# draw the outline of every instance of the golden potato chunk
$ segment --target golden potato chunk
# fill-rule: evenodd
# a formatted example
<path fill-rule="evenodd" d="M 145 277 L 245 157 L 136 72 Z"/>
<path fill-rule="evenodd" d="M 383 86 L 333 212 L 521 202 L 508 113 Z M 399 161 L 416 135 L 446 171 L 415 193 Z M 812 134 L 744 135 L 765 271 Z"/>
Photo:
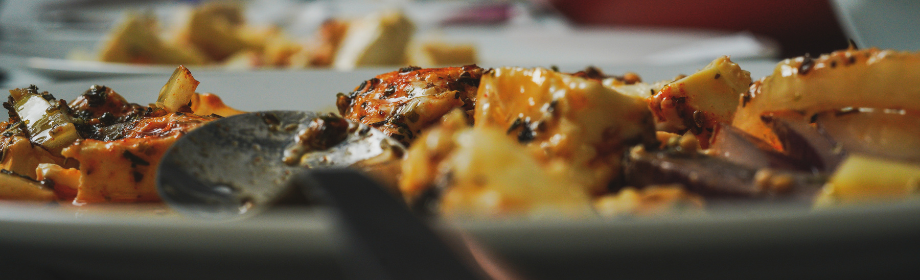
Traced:
<path fill-rule="evenodd" d="M 708 147 L 713 130 L 719 123 L 731 123 L 733 117 L 738 106 L 740 94 L 746 91 L 751 83 L 750 73 L 743 70 L 727 57 L 723 56 L 713 61 L 703 69 L 691 75 L 667 84 L 653 96 L 648 98 L 649 108 L 654 114 L 658 130 L 679 133 L 689 131 L 698 136 L 703 147 Z"/>
<path fill-rule="evenodd" d="M 129 14 L 120 25 L 114 29 L 105 42 L 99 53 L 99 61 L 108 62 L 150 64 L 174 64 L 197 65 L 207 63 L 209 59 L 195 49 L 178 47 L 165 42 L 159 38 L 156 19 L 149 15 L 143 14 Z"/>
<path fill-rule="evenodd" d="M 505 131 L 506 136 L 526 146 L 540 161 L 562 161 L 572 175 L 589 193 L 600 194 L 606 191 L 607 184 L 620 174 L 621 158 L 626 148 L 637 143 L 657 144 L 651 114 L 645 102 L 619 93 L 604 86 L 597 80 L 587 79 L 542 68 L 529 69 L 504 67 L 483 74 L 476 99 L 475 127 L 492 127 Z"/>
<path fill-rule="evenodd" d="M 400 189 L 409 201 L 420 211 L 434 211 L 449 217 L 495 217 L 512 216 L 543 217 L 547 216 L 558 217 L 586 216 L 592 213 L 587 192 L 557 166 L 548 166 L 538 161 L 522 146 L 505 136 L 502 130 L 491 127 L 469 128 L 462 112 L 455 111 L 446 117 L 443 124 L 424 133 L 409 150 L 403 165 L 403 174 L 400 180 Z"/>

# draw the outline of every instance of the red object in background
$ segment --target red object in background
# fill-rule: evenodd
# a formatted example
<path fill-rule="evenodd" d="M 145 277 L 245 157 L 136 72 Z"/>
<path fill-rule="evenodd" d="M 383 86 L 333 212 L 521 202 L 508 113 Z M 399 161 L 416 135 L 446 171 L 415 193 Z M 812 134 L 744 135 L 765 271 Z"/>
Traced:
<path fill-rule="evenodd" d="M 550 0 L 553 6 L 575 23 L 585 25 L 609 25 L 632 26 L 697 28 L 731 31 L 748 31 L 773 38 L 781 45 L 783 57 L 799 56 L 808 53 L 816 55 L 848 47 L 848 42 L 835 16 L 830 3 L 825 0 L 763 0 L 753 1 L 731 0 L 694 0 L 690 1 L 668 0 Z"/>

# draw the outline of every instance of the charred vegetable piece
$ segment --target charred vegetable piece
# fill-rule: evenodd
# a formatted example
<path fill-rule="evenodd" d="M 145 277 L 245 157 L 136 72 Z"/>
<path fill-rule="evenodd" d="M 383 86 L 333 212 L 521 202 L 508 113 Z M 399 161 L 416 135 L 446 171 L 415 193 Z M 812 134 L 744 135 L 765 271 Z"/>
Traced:
<path fill-rule="evenodd" d="M 33 85 L 27 88 L 10 90 L 9 102 L 3 105 L 9 110 L 10 115 L 19 121 L 24 129 L 22 132 L 34 143 L 53 152 L 58 152 L 63 148 L 71 144 L 80 137 L 69 114 L 69 108 L 64 101 L 59 101 L 47 92 L 38 93 L 38 88 Z"/>
<path fill-rule="evenodd" d="M 800 112 L 805 116 L 830 110 L 836 110 L 847 107 L 862 107 L 886 109 L 901 109 L 913 112 L 920 112 L 920 78 L 917 74 L 920 69 L 920 53 L 872 49 L 852 50 L 839 51 L 813 58 L 807 56 L 783 60 L 778 64 L 772 75 L 755 82 L 747 93 L 743 94 L 732 124 L 737 127 L 780 148 L 780 140 L 759 117 L 769 112 L 792 111 Z"/>
<path fill-rule="evenodd" d="M 739 101 L 739 95 L 747 90 L 751 82 L 750 73 L 743 70 L 728 58 L 723 56 L 713 61 L 703 69 L 691 75 L 675 81 L 664 86 L 653 96 L 649 98 L 649 108 L 654 112 L 657 129 L 671 132 L 682 133 L 688 130 L 699 136 L 703 149 L 708 147 L 711 134 L 716 126 L 720 123 L 730 123 L 733 117 Z"/>
<path fill-rule="evenodd" d="M 761 117 L 762 121 L 767 124 L 778 137 L 785 153 L 797 159 L 818 171 L 827 172 L 832 172 L 846 156 L 846 151 L 841 149 L 833 140 L 821 132 L 819 128 L 807 122 L 804 117 L 792 112 L 786 112 L 782 114 L 769 114 Z"/>
<path fill-rule="evenodd" d="M 627 185 L 636 186 L 659 185 L 680 183 L 691 191 L 707 197 L 720 198 L 748 198 L 764 200 L 786 199 L 802 202 L 809 205 L 824 181 L 821 177 L 808 173 L 781 171 L 770 169 L 757 169 L 736 164 L 717 157 L 712 157 L 697 153 L 680 152 L 670 149 L 659 151 L 646 151 L 640 146 L 631 151 L 625 167 Z"/>
<path fill-rule="evenodd" d="M 790 156 L 776 150 L 767 143 L 760 139 L 752 136 L 736 128 L 726 124 L 723 124 L 717 127 L 713 135 L 712 142 L 708 152 L 709 155 L 717 156 L 734 163 L 753 168 L 769 168 L 789 170 L 811 171 L 814 164 L 810 164 L 799 157 Z"/>
<path fill-rule="evenodd" d="M 396 71 L 379 75 L 362 83 L 351 94 L 339 94 L 336 104 L 340 114 L 350 120 L 363 123 L 380 130 L 407 146 L 424 130 L 435 123 L 443 116 L 455 108 L 461 108 L 467 111 L 473 110 L 477 90 L 483 70 L 474 64 L 460 67 L 430 68 L 407 67 Z"/>
<path fill-rule="evenodd" d="M 815 207 L 823 207 L 871 202 L 888 201 L 901 198 L 915 197 L 920 191 L 920 165 L 863 156 L 854 154 L 849 156 L 839 167 L 821 192 L 815 203 Z"/>
<path fill-rule="evenodd" d="M 160 109 L 154 110 L 150 108 L 129 102 L 109 87 L 97 85 L 93 86 L 69 104 L 74 122 L 82 138 L 109 141 L 124 138 L 125 130 L 130 129 L 130 124 L 135 120 L 145 117 L 150 117 L 155 114 L 160 115 L 166 114 L 165 110 Z"/>
<path fill-rule="evenodd" d="M 820 128 L 819 130 L 837 143 L 839 147 L 848 152 L 889 159 L 897 161 L 905 161 L 920 163 L 920 113 L 901 110 L 862 108 L 846 108 L 841 110 L 836 110 L 819 113 L 813 117 L 816 126 Z"/>
<path fill-rule="evenodd" d="M 180 137 L 189 131 L 218 117 L 200 116 L 190 114 L 174 113 L 157 116 L 152 116 L 134 120 L 129 124 L 124 125 L 119 139 L 102 141 L 93 139 L 81 140 L 63 150 L 62 155 L 79 161 L 80 183 L 76 188 L 75 204 L 111 202 L 129 202 L 160 201 L 155 186 L 155 176 L 159 162 L 166 150 Z"/>
<path fill-rule="evenodd" d="M 174 72 L 165 85 L 162 87 L 156 102 L 157 107 L 163 108 L 169 112 L 175 112 L 179 111 L 185 107 L 189 106 L 196 89 L 200 81 L 195 80 L 190 71 L 183 66 L 179 66 Z M 190 111 L 190 108 L 184 108 Z"/>
<path fill-rule="evenodd" d="M 55 197 L 53 189 L 53 181 L 39 182 L 27 176 L 18 174 L 3 168 L 0 172 L 0 200 L 33 201 L 53 201 Z"/>
<path fill-rule="evenodd" d="M 29 139 L 19 135 L 12 135 L 0 137 L 0 164 L 0 168 L 5 169 L 20 174 L 36 178 L 36 168 L 39 164 L 48 163 L 63 164 L 66 160 L 58 154 L 53 154 L 47 150 L 31 143 Z"/>

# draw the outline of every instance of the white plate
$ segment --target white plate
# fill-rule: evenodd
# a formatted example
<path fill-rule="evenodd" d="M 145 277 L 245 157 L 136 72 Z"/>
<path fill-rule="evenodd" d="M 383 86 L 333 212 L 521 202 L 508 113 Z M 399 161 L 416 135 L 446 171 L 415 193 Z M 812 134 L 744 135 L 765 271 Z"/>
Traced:
<path fill-rule="evenodd" d="M 920 247 L 914 241 L 920 234 L 920 203 L 911 203 L 807 213 L 778 209 L 714 214 L 710 216 L 681 219 L 632 220 L 458 221 L 439 225 L 443 230 L 455 227 L 465 230 L 516 268 L 534 279 L 687 278 L 728 279 L 811 277 L 876 277 L 914 267 Z M 335 234 L 329 231 L 326 213 L 301 209 L 284 209 L 245 221 L 223 222 L 199 221 L 137 207 L 117 208 L 39 207 L 0 203 L 0 269 L 7 278 L 47 279 L 74 278 L 185 279 L 338 279 L 340 275 L 335 263 Z M 217 92 L 229 105 L 248 110 L 283 109 L 319 110 L 332 107 L 335 93 L 346 91 L 384 70 L 374 69 L 349 72 L 323 71 L 263 71 L 247 73 L 194 72 L 200 83 L 199 91 Z M 169 75 L 152 77 L 90 80 L 38 86 L 61 98 L 71 99 L 94 83 L 108 85 L 132 102 L 151 103 Z M 650 81 L 690 72 L 704 65 L 690 64 L 677 67 L 646 66 L 604 70 L 612 74 L 632 69 Z M 754 62 L 741 65 L 759 77 L 769 72 L 773 63 Z"/>

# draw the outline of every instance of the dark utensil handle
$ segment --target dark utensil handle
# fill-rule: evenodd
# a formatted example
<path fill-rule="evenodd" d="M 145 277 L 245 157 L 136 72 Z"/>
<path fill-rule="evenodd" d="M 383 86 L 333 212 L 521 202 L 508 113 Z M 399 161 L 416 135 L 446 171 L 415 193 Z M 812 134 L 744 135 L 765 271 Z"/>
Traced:
<path fill-rule="evenodd" d="M 471 267 L 423 222 L 409 211 L 406 205 L 398 200 L 381 186 L 360 172 L 349 169 L 332 168 L 309 170 L 298 175 L 290 183 L 300 189 L 309 197 L 327 205 L 335 210 L 337 227 L 341 230 L 350 246 L 347 257 L 343 264 L 346 275 L 355 279 L 388 279 L 399 280 L 422 279 L 485 279 L 484 273 Z"/>

